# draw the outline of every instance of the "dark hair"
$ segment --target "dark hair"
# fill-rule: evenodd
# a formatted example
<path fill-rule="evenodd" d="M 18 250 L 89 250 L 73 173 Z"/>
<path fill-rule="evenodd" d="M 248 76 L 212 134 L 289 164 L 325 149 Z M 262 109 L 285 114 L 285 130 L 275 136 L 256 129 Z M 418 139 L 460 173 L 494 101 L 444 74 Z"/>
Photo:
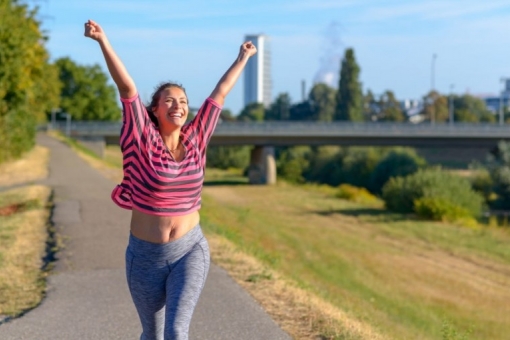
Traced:
<path fill-rule="evenodd" d="M 180 84 L 172 82 L 163 82 L 158 85 L 155 89 L 151 97 L 151 101 L 149 105 L 146 105 L 146 109 L 151 120 L 155 125 L 157 128 L 158 124 L 157 117 L 155 116 L 153 112 L 153 108 L 157 106 L 160 98 L 161 92 L 168 88 L 172 88 L 173 87 L 181 89 L 183 91 L 187 99 L 187 95 L 184 87 Z"/>

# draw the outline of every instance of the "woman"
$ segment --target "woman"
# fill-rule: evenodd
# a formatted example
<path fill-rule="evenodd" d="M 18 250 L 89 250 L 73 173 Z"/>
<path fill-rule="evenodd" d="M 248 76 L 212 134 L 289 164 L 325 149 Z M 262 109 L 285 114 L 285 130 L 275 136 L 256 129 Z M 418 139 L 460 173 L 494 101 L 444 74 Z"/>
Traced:
<path fill-rule="evenodd" d="M 204 285 L 208 271 L 210 258 L 208 245 L 199 225 L 199 215 L 206 157 L 206 147 L 214 130 L 225 98 L 236 82 L 250 57 L 256 53 L 256 48 L 250 41 L 242 44 L 238 57 L 220 80 L 211 94 L 205 101 L 192 121 L 185 125 L 189 110 L 187 97 L 183 87 L 173 83 L 164 83 L 157 88 L 148 107 L 143 106 L 133 81 L 110 44 L 103 30 L 96 22 L 89 20 L 85 25 L 85 36 L 98 42 L 103 54 L 109 71 L 118 88 L 123 106 L 123 124 L 120 141 L 123 157 L 124 180 L 112 191 L 112 198 L 117 205 L 132 211 L 129 242 L 126 253 L 126 272 L 129 289 L 140 318 L 143 331 L 140 339 L 187 339 L 192 314 Z"/>

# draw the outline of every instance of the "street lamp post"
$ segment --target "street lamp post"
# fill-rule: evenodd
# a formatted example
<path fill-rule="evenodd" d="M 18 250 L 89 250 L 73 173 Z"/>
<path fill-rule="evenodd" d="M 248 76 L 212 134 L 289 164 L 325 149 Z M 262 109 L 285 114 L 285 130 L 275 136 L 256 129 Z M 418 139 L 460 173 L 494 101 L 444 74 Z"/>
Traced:
<path fill-rule="evenodd" d="M 501 77 L 500 80 L 502 84 L 503 82 L 503 89 L 501 89 L 500 90 L 500 94 L 499 113 L 499 124 L 502 125 L 504 124 L 504 104 L 503 97 L 506 91 L 504 90 L 505 88 L 506 90 L 505 82 L 509 80 L 510 80 L 510 78 Z M 508 98 L 507 101 L 508 103 Z"/>
<path fill-rule="evenodd" d="M 437 56 L 435 52 L 432 57 L 431 70 L 431 82 L 430 99 L 432 107 L 431 108 L 431 125 L 435 125 L 435 112 L 434 101 L 432 97 L 432 93 L 435 89 L 435 63 Z"/>
<path fill-rule="evenodd" d="M 453 96 L 453 92 L 454 84 L 451 84 L 450 86 L 449 111 L 449 122 L 452 127 L 454 123 L 454 109 Z"/>
<path fill-rule="evenodd" d="M 435 62 L 437 58 L 437 55 L 434 53 L 432 57 L 431 72 L 431 91 L 435 89 Z"/>
<path fill-rule="evenodd" d="M 51 128 L 52 130 L 56 128 L 56 115 L 62 110 L 59 108 L 53 108 L 51 111 Z"/>
<path fill-rule="evenodd" d="M 66 117 L 66 136 L 69 137 L 70 137 L 71 123 L 71 115 L 69 113 L 65 113 Z"/>

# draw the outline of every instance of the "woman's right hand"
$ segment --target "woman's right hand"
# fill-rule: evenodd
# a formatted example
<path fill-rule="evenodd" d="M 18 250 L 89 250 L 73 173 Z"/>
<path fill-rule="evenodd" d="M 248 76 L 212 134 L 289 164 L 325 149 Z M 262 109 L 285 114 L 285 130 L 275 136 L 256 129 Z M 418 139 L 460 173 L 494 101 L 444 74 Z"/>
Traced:
<path fill-rule="evenodd" d="M 91 20 L 89 20 L 84 24 L 85 26 L 85 30 L 84 35 L 94 40 L 98 41 L 102 40 L 105 36 L 105 34 L 103 30 L 100 25 L 95 22 Z"/>

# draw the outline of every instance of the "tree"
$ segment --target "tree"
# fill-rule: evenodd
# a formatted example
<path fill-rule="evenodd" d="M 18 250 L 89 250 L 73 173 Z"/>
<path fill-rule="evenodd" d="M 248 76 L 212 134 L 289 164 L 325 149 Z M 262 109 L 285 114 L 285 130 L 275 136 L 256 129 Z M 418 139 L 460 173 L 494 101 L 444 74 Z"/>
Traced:
<path fill-rule="evenodd" d="M 370 190 L 376 194 L 380 194 L 383 186 L 390 178 L 399 176 L 404 177 L 414 173 L 426 165 L 426 160 L 418 155 L 414 149 L 408 148 L 395 148 L 388 153 L 376 166 L 371 175 L 371 181 Z"/>
<path fill-rule="evenodd" d="M 350 48 L 346 50 L 343 60 L 341 62 L 341 67 L 335 114 L 335 120 L 358 121 L 363 121 L 362 91 L 359 79 L 360 68 L 356 62 L 353 49 Z"/>
<path fill-rule="evenodd" d="M 336 103 L 335 94 L 335 90 L 326 84 L 322 83 L 316 83 L 312 88 L 309 94 L 309 101 L 311 110 L 313 113 L 313 120 L 318 121 L 322 121 L 329 122 L 333 120 L 335 109 Z"/>
<path fill-rule="evenodd" d="M 302 121 L 313 120 L 313 112 L 309 101 L 307 100 L 293 105 L 292 105 L 290 109 L 290 120 L 295 121 Z"/>
<path fill-rule="evenodd" d="M 429 121 L 434 122 L 444 122 L 448 120 L 449 116 L 448 101 L 447 97 L 442 95 L 436 91 L 431 91 L 423 98 L 424 106 L 421 114 L 425 116 Z"/>
<path fill-rule="evenodd" d="M 220 114 L 220 119 L 223 121 L 231 122 L 236 120 L 236 118 L 229 109 L 227 109 L 223 108 Z"/>
<path fill-rule="evenodd" d="M 265 112 L 264 105 L 261 103 L 250 103 L 242 110 L 237 119 L 240 121 L 262 121 L 264 120 Z"/>
<path fill-rule="evenodd" d="M 379 115 L 380 111 L 379 105 L 376 100 L 374 95 L 371 90 L 368 90 L 366 94 L 363 97 L 363 112 L 364 120 L 367 121 L 374 121 L 378 120 Z"/>
<path fill-rule="evenodd" d="M 499 143 L 489 159 L 488 166 L 493 185 L 493 189 L 497 196 L 497 200 L 491 202 L 492 208 L 510 210 L 510 143 L 502 141 Z"/>
<path fill-rule="evenodd" d="M 117 104 L 116 97 L 116 90 L 114 86 L 108 84 L 108 76 L 101 69 L 99 65 L 94 65 L 89 67 L 78 65 L 70 59 L 66 57 L 58 59 L 55 63 L 59 71 L 59 77 L 63 85 L 61 92 L 61 109 L 65 112 L 71 114 L 73 120 L 92 120 L 109 121 L 121 119 L 121 111 Z"/>
<path fill-rule="evenodd" d="M 300 183 L 304 182 L 303 173 L 308 169 L 309 163 L 308 156 L 310 152 L 310 146 L 297 146 L 285 148 L 279 153 L 277 163 L 277 175 L 291 182 Z"/>
<path fill-rule="evenodd" d="M 48 38 L 40 31 L 40 23 L 37 19 L 37 9 L 29 10 L 27 6 L 16 0 L 0 0 L 0 142 L 0 162 L 13 158 L 18 157 L 24 152 L 32 148 L 35 143 L 36 124 L 44 120 L 47 112 L 59 104 L 58 90 L 60 85 L 54 68 L 49 62 L 49 55 L 44 45 Z"/>
<path fill-rule="evenodd" d="M 281 93 L 271 105 L 265 113 L 264 120 L 271 121 L 277 120 L 281 121 L 290 119 L 290 111 L 291 103 L 290 96 L 286 93 Z"/>
<path fill-rule="evenodd" d="M 381 97 L 379 101 L 379 120 L 384 121 L 391 121 L 400 122 L 405 120 L 405 117 L 402 111 L 399 101 L 395 97 L 394 93 L 388 89 Z"/>
<path fill-rule="evenodd" d="M 453 105 L 454 103 L 455 111 L 454 116 L 455 121 L 470 122 L 495 122 L 496 118 L 486 107 L 485 102 L 481 99 L 475 97 L 468 94 L 460 96 L 455 96 Z"/>

